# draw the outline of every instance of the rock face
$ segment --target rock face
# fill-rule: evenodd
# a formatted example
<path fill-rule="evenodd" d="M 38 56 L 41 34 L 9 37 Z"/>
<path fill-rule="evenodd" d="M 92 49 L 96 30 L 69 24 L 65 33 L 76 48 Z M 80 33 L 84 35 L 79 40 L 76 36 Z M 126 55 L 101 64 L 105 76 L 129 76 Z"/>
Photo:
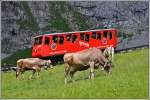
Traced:
<path fill-rule="evenodd" d="M 149 2 L 147 1 L 115 1 L 117 2 L 111 1 L 102 1 L 96 2 L 98 1 L 93 2 L 89 1 L 90 2 L 72 2 L 71 4 L 76 7 L 77 7 L 79 12 L 85 15 L 93 17 L 96 17 L 98 20 L 103 21 L 104 26 L 109 27 L 120 27 L 122 32 L 133 33 L 138 33 L 142 31 L 146 31 L 148 32 L 149 15 L 148 10 L 149 12 Z"/>
<path fill-rule="evenodd" d="M 37 22 L 40 29 L 43 28 L 48 25 L 48 21 L 50 20 L 51 10 L 50 12 L 51 5 L 47 2 L 41 2 L 31 1 L 29 2 L 28 3 L 28 4 L 31 10 L 31 12 L 36 19 Z"/>
<path fill-rule="evenodd" d="M 7 53 L 11 53 L 16 51 L 19 50 L 26 48 L 31 47 L 31 43 L 32 43 L 31 37 L 32 35 L 31 30 L 26 29 L 22 27 L 19 23 L 19 21 L 27 20 L 27 15 L 22 7 L 23 6 L 19 3 L 21 2 L 2 2 L 2 6 L 1 17 L 2 15 L 1 20 L 2 25 L 1 23 L 2 32 L 1 37 L 2 35 L 2 52 Z"/>
<path fill-rule="evenodd" d="M 64 2 L 40 1 L 17 2 L 19 1 L 3 1 L 1 5 L 1 24 L 2 32 L 1 36 L 2 46 L 2 52 L 5 53 L 12 53 L 18 50 L 31 47 L 33 42 L 33 38 L 34 32 L 40 31 L 61 32 L 68 31 L 87 30 L 91 29 L 110 28 L 116 28 L 120 31 L 118 35 L 121 40 L 125 34 L 123 33 L 127 33 L 130 37 L 131 36 L 135 34 L 140 34 L 144 33 L 148 34 L 149 22 L 149 2 L 147 1 L 84 1 Z"/>

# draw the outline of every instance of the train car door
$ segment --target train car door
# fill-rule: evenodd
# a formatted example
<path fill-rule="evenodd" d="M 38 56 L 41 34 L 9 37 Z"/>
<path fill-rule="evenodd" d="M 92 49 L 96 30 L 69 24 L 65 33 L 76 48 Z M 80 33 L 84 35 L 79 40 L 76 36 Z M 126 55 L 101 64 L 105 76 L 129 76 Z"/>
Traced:
<path fill-rule="evenodd" d="M 79 47 L 78 46 L 78 34 L 74 33 L 72 34 L 67 34 L 66 36 L 65 47 L 67 50 L 67 52 L 73 52 L 78 51 Z"/>
<path fill-rule="evenodd" d="M 50 48 L 50 39 L 51 41 L 50 36 L 45 36 L 44 39 L 43 50 L 43 54 L 42 52 L 43 57 L 49 56 Z"/>
<path fill-rule="evenodd" d="M 109 31 L 108 32 L 108 37 L 107 35 L 108 45 L 113 45 L 113 34 L 111 30 Z"/>
<path fill-rule="evenodd" d="M 72 45 L 73 47 L 72 38 L 72 34 L 66 34 L 65 43 L 65 48 L 67 51 L 68 52 L 72 52 Z"/>
<path fill-rule="evenodd" d="M 32 57 L 42 57 L 43 55 L 42 56 L 43 52 L 43 36 L 38 36 L 40 37 L 35 37 L 34 40 L 34 45 L 32 49 Z"/>
<path fill-rule="evenodd" d="M 63 54 L 67 51 L 64 49 L 64 36 L 62 34 L 60 37 L 59 35 L 58 48 L 58 52 L 59 54 Z"/>
<path fill-rule="evenodd" d="M 105 48 L 109 45 L 108 41 L 109 43 L 108 36 L 108 30 L 104 30 L 103 32 L 102 30 L 102 47 Z"/>
<path fill-rule="evenodd" d="M 72 42 L 73 46 L 71 48 L 73 53 L 74 52 L 79 51 L 79 43 L 78 40 L 79 40 L 78 36 L 79 38 L 78 34 L 73 34 L 72 38 Z"/>
<path fill-rule="evenodd" d="M 97 33 L 98 32 L 94 31 L 92 32 L 91 33 L 91 42 L 90 40 L 91 47 L 95 47 L 99 46 L 99 41 L 97 39 Z"/>
<path fill-rule="evenodd" d="M 96 33 L 97 35 L 96 39 L 98 40 L 98 46 L 96 47 L 101 48 L 102 44 L 102 40 L 101 42 L 102 38 L 102 36 L 101 31 L 99 31 Z"/>
<path fill-rule="evenodd" d="M 89 34 L 85 32 L 84 33 L 80 33 L 79 47 L 81 51 L 82 50 L 89 48 L 90 46 L 89 42 L 90 38 L 90 34 Z"/>
<path fill-rule="evenodd" d="M 62 35 L 53 35 L 52 37 L 51 50 L 52 52 L 51 53 L 52 55 L 56 55 L 63 54 L 65 52 L 64 49 L 64 44 L 63 46 L 64 42 L 64 36 Z"/>
<path fill-rule="evenodd" d="M 90 34 L 89 33 L 85 33 L 85 41 L 86 45 L 85 43 L 85 49 L 91 48 L 90 47 L 90 42 L 91 38 L 90 40 Z"/>

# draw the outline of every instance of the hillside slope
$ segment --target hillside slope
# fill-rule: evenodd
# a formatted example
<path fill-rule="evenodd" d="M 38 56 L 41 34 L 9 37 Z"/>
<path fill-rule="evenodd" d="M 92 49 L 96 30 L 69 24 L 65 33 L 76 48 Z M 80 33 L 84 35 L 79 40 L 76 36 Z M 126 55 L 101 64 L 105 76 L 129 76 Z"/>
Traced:
<path fill-rule="evenodd" d="M 111 98 L 118 99 L 116 98 L 129 99 L 147 99 L 148 97 L 148 49 L 144 49 L 140 50 L 132 51 L 128 53 L 124 53 L 116 54 L 115 57 L 115 66 L 112 71 L 112 74 L 107 76 L 104 72 L 98 70 L 96 71 L 94 80 L 89 80 L 88 77 L 89 71 L 87 70 L 88 71 L 77 72 L 74 77 L 75 81 L 74 83 L 70 83 L 66 85 L 64 83 L 64 65 L 58 65 L 52 70 L 42 70 L 42 71 L 39 78 L 28 80 L 28 78 L 31 73 L 32 72 L 26 72 L 25 75 L 26 80 L 16 80 L 15 77 L 15 72 L 7 73 L 2 73 L 2 87 L 1 85 L 2 90 L 2 94 L 1 94 L 3 99 L 18 98 L 29 98 L 27 99 L 36 98 L 42 99 L 57 98 L 66 98 L 64 99 L 71 98 L 82 98 L 91 99 L 93 98 L 98 99 Z"/>

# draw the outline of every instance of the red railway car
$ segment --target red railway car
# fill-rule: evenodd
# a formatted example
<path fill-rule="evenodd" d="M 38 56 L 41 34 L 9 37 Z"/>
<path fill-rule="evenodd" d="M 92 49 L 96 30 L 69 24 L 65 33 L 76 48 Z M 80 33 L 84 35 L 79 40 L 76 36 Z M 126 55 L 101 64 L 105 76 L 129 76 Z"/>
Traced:
<path fill-rule="evenodd" d="M 34 42 L 32 50 L 32 57 L 46 58 L 59 55 L 62 55 L 69 52 L 74 52 L 79 51 L 85 49 L 89 49 L 87 48 L 93 47 L 105 49 L 106 47 L 110 47 L 110 46 L 114 48 L 117 46 L 117 30 L 115 29 L 100 29 L 98 30 L 79 31 L 72 32 L 56 33 L 52 33 L 48 32 L 41 34 L 43 35 L 38 35 L 34 36 Z"/>

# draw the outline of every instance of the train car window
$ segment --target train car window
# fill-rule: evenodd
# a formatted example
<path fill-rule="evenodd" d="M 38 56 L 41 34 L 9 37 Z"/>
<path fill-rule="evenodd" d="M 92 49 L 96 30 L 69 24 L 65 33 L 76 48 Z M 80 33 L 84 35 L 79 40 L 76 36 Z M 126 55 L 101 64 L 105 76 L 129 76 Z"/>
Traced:
<path fill-rule="evenodd" d="M 49 45 L 50 41 L 50 38 L 49 37 L 45 37 L 45 44 Z"/>
<path fill-rule="evenodd" d="M 39 44 L 42 44 L 42 37 L 43 36 L 39 37 Z"/>
<path fill-rule="evenodd" d="M 89 39 L 90 35 L 88 34 L 86 34 L 85 39 L 85 41 L 89 42 Z"/>
<path fill-rule="evenodd" d="M 80 33 L 80 39 L 83 40 L 84 40 L 84 33 Z"/>
<path fill-rule="evenodd" d="M 107 38 L 107 31 L 104 31 L 104 37 Z"/>
<path fill-rule="evenodd" d="M 38 44 L 38 40 L 39 40 L 37 36 L 35 39 L 34 45 L 37 45 Z"/>
<path fill-rule="evenodd" d="M 110 34 L 110 41 L 112 38 L 112 32 L 110 32 L 109 36 Z"/>
<path fill-rule="evenodd" d="M 71 38 L 72 34 L 70 34 L 66 36 L 68 38 L 65 40 L 70 41 L 71 41 Z"/>
<path fill-rule="evenodd" d="M 54 43 L 57 43 L 58 39 L 58 36 L 53 36 L 52 40 L 53 40 Z"/>
<path fill-rule="evenodd" d="M 96 32 L 92 32 L 92 38 L 95 39 L 96 39 Z"/>
<path fill-rule="evenodd" d="M 77 35 L 73 35 L 72 43 L 75 43 L 77 40 Z"/>
<path fill-rule="evenodd" d="M 100 39 L 101 41 L 101 33 L 98 33 L 97 35 L 97 39 Z"/>
<path fill-rule="evenodd" d="M 63 44 L 64 42 L 64 37 L 62 36 L 60 36 L 59 44 Z"/>

